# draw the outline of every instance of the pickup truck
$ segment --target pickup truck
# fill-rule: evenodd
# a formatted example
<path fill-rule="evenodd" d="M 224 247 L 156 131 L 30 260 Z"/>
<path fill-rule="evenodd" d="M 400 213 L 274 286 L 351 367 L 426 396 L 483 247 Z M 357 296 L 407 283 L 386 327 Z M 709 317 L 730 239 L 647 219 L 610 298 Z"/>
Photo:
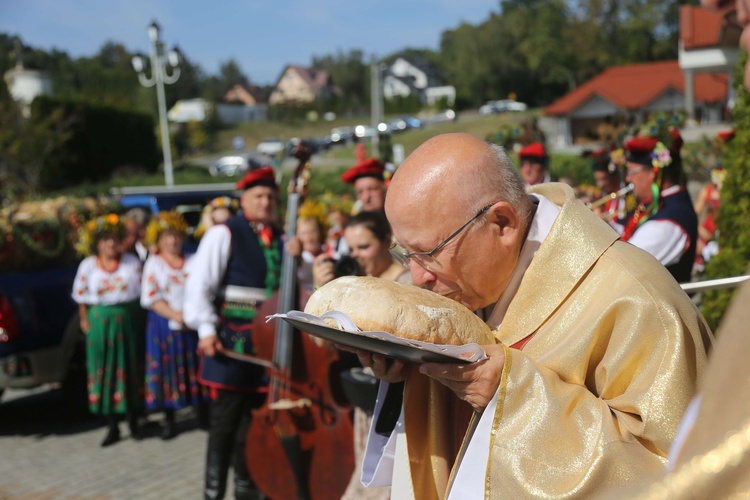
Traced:
<path fill-rule="evenodd" d="M 0 397 L 6 388 L 31 388 L 45 384 L 58 384 L 62 387 L 66 403 L 73 411 L 85 407 L 86 388 L 85 381 L 86 370 L 84 337 L 80 330 L 77 306 L 70 296 L 77 267 L 76 263 L 72 265 L 0 273 Z M 125 210 L 137 206 L 146 208 L 155 214 L 161 211 L 174 209 L 184 214 L 192 231 L 199 222 L 202 206 L 215 197 L 224 195 L 235 196 L 239 195 L 234 184 L 223 184 L 142 187 L 113 189 L 111 195 Z M 188 241 L 186 252 L 197 246 L 197 242 Z"/>

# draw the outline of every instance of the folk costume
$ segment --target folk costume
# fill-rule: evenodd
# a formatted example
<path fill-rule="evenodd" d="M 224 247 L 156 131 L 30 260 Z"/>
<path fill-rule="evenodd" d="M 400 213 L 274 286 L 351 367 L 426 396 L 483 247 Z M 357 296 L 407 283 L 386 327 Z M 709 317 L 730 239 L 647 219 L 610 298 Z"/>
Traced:
<path fill-rule="evenodd" d="M 645 252 L 619 241 L 616 233 L 576 199 L 572 189 L 559 183 L 531 188 L 537 209 L 509 285 L 495 304 L 479 312 L 504 346 L 506 358 L 497 393 L 482 413 L 475 413 L 458 452 L 453 446 L 460 438 L 446 409 L 464 405 L 442 384 L 414 373 L 407 379 L 401 417 L 394 434 L 386 438 L 371 430 L 362 481 L 375 485 L 386 484 L 394 477 L 394 494 L 422 498 L 496 498 L 583 497 L 663 473 L 666 457 L 680 419 L 703 375 L 711 334 L 699 312 L 661 265 Z M 383 402 L 379 397 L 373 422 L 377 422 Z M 405 479 L 407 491 L 397 489 L 398 478 Z"/>
<path fill-rule="evenodd" d="M 191 406 L 199 406 L 204 402 L 203 389 L 198 382 L 198 348 L 197 333 L 153 310 L 153 305 L 162 300 L 174 311 L 183 311 L 185 285 L 190 266 L 191 257 L 184 257 L 179 264 L 170 263 L 161 253 L 152 253 L 144 265 L 140 305 L 149 311 L 146 332 L 146 390 L 145 399 L 147 411 L 167 410 L 168 426 L 173 410 Z M 174 212 L 162 212 L 150 222 L 146 232 L 146 241 L 155 246 L 164 230 L 169 230 L 184 235 L 187 225 L 182 217 Z"/>
<path fill-rule="evenodd" d="M 252 322 L 261 304 L 279 287 L 282 245 L 280 229 L 247 219 L 244 214 L 238 214 L 225 223 L 211 227 L 202 238 L 187 280 L 184 319 L 188 326 L 197 330 L 200 338 L 216 335 L 225 350 L 254 355 Z M 250 411 L 263 404 L 267 390 L 267 378 L 263 367 L 233 359 L 218 353 L 214 356 L 202 356 L 198 380 L 210 388 L 213 401 L 212 405 L 206 468 L 206 498 L 223 498 L 228 470 L 231 460 L 235 478 L 235 492 L 254 490 L 245 462 L 245 437 L 250 420 Z M 239 189 L 250 189 L 259 185 L 276 187 L 272 167 L 267 167 L 249 172 L 238 184 Z"/>
<path fill-rule="evenodd" d="M 655 138 L 634 138 L 626 143 L 625 148 L 628 162 L 652 167 L 658 171 L 656 181 L 652 186 L 651 199 L 639 200 L 639 205 L 626 223 L 622 235 L 622 239 L 650 253 L 665 266 L 677 281 L 682 283 L 690 281 L 696 253 L 698 230 L 698 222 L 689 193 L 684 186 L 674 185 L 665 189 L 662 185 L 662 177 L 666 169 L 680 169 L 679 152 L 682 141 L 677 134 L 670 149 Z"/>
<path fill-rule="evenodd" d="M 95 415 L 119 415 L 141 411 L 143 404 L 143 355 L 144 315 L 139 303 L 142 265 L 136 255 L 124 253 L 115 270 L 105 270 L 99 265 L 97 256 L 89 256 L 81 262 L 74 280 L 72 296 L 77 303 L 87 305 L 90 328 L 86 336 L 86 349 L 89 401 L 89 410 Z"/>

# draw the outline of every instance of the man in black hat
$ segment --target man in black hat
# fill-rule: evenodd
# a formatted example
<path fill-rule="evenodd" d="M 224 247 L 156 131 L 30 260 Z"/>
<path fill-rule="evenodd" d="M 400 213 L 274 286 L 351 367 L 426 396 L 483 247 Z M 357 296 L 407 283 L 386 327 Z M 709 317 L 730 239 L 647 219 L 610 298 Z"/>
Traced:
<path fill-rule="evenodd" d="M 250 477 L 245 460 L 245 438 L 250 421 L 251 410 L 263 404 L 265 397 L 263 392 L 267 384 L 264 370 L 261 366 L 241 362 L 223 355 L 227 350 L 254 355 L 252 321 L 264 299 L 278 288 L 281 264 L 281 230 L 275 225 L 278 191 L 272 167 L 250 171 L 236 186 L 244 191 L 239 202 L 243 211 L 225 223 L 210 227 L 201 240 L 186 283 L 184 321 L 200 335 L 199 347 L 203 355 L 198 379 L 211 390 L 212 402 L 206 463 L 204 499 L 220 499 L 224 496 L 230 461 L 234 470 L 235 498 L 255 498 L 259 494 Z"/>

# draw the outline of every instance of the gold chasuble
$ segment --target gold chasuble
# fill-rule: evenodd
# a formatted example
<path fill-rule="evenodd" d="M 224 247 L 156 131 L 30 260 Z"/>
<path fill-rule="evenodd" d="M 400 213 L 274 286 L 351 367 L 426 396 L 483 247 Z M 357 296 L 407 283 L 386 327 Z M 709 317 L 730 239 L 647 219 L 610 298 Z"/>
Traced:
<path fill-rule="evenodd" d="M 506 360 L 499 386 L 489 441 L 489 463 L 474 463 L 471 456 L 463 456 L 461 467 L 486 467 L 484 498 L 549 498 L 586 497 L 647 478 L 663 476 L 667 453 L 683 414 L 703 375 L 711 334 L 699 312 L 665 268 L 649 254 L 620 240 L 615 232 L 576 199 L 572 189 L 559 183 L 531 187 L 529 192 L 539 194 L 561 207 L 561 211 L 528 267 L 495 338 L 505 346 Z M 414 495 L 419 500 L 445 497 L 458 441 L 463 437 L 454 430 L 462 425 L 455 408 L 464 404 L 438 383 L 427 384 L 408 379 L 405 395 L 404 416 Z M 427 392 L 416 398 L 410 394 L 410 384 Z M 451 498 L 461 498 L 461 490 L 450 490 Z M 528 338 L 521 350 L 509 348 Z M 463 447 L 478 436 L 466 436 Z"/>

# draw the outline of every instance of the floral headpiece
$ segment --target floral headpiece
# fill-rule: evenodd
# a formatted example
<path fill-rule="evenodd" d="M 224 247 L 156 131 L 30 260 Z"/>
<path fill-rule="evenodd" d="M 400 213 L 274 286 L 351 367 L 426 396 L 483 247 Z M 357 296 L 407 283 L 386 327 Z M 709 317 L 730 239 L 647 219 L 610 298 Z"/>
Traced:
<path fill-rule="evenodd" d="M 652 164 L 654 168 L 661 169 L 667 167 L 672 164 L 672 158 L 671 153 L 664 143 L 658 142 L 655 147 L 651 155 Z"/>
<path fill-rule="evenodd" d="M 329 225 L 328 220 L 328 216 L 329 210 L 325 202 L 321 200 L 315 200 L 311 198 L 307 198 L 303 203 L 298 210 L 298 216 L 301 220 L 303 218 L 317 220 L 320 227 L 323 238 L 328 230 Z"/>
<path fill-rule="evenodd" d="M 183 216 L 179 213 L 175 211 L 168 211 L 164 212 L 160 212 L 157 216 L 153 217 L 147 226 L 144 241 L 147 246 L 152 246 L 157 244 L 160 235 L 166 230 L 171 230 L 183 235 L 187 232 L 188 226 Z"/>
<path fill-rule="evenodd" d="M 103 235 L 110 234 L 114 235 L 121 239 L 125 236 L 125 227 L 122 219 L 118 214 L 110 213 L 91 220 L 82 225 L 79 229 L 79 237 L 75 247 L 78 253 L 85 257 L 95 254 L 96 244 Z"/>
<path fill-rule="evenodd" d="M 227 208 L 231 211 L 236 212 L 239 208 L 239 202 L 235 199 L 228 196 L 220 196 L 211 200 L 207 205 L 211 210 L 221 208 Z"/>

